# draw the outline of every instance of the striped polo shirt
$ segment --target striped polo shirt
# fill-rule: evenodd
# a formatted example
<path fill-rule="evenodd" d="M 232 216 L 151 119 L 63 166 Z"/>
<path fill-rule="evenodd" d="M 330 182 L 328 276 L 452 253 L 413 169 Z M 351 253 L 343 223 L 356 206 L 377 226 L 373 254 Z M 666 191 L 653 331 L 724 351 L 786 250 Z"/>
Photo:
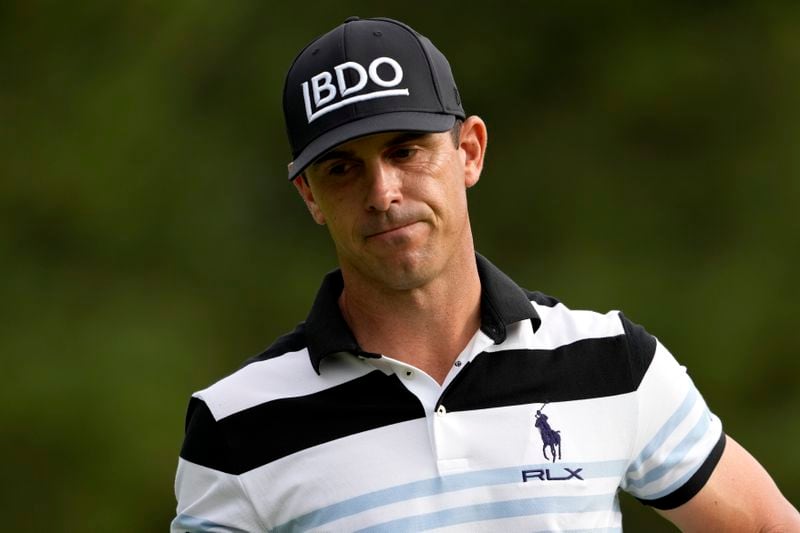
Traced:
<path fill-rule="evenodd" d="M 481 282 L 481 325 L 441 385 L 419 369 L 395 359 L 361 350 L 336 304 L 344 284 L 339 270 L 326 276 L 306 321 L 232 374 L 191 396 L 176 479 L 177 513 L 171 531 L 280 531 L 622 531 L 617 492 L 623 489 L 650 506 L 667 510 L 686 502 L 706 483 L 726 443 L 719 419 L 711 413 L 686 372 L 656 338 L 618 312 L 601 313 L 573 310 L 542 293 L 525 291 L 479 254 L 476 259 Z"/>

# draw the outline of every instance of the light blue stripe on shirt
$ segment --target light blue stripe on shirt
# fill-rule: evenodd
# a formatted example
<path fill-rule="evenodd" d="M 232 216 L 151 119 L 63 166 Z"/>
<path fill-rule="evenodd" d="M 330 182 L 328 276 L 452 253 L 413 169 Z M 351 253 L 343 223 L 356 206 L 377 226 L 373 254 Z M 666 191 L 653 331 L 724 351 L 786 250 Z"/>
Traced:
<path fill-rule="evenodd" d="M 698 462 L 682 476 L 665 488 L 658 492 L 641 496 L 640 497 L 644 499 L 653 500 L 661 498 L 674 492 L 685 484 L 700 468 L 705 463 L 705 459 Z M 719 436 L 713 440 L 714 443 L 718 442 Z"/>
<path fill-rule="evenodd" d="M 276 533 L 295 531 L 303 531 L 336 520 L 372 509 L 398 502 L 461 490 L 466 490 L 479 487 L 518 483 L 522 481 L 522 470 L 553 468 L 551 463 L 535 465 L 529 465 L 456 474 L 428 479 L 409 483 L 376 491 L 355 497 L 318 509 L 289 521 L 270 530 Z M 581 469 L 580 476 L 585 479 L 621 476 L 625 467 L 626 461 L 602 461 L 585 463 L 559 463 L 558 468 L 568 468 L 574 471 Z"/>
<path fill-rule="evenodd" d="M 248 533 L 247 531 L 215 523 L 211 521 L 184 514 L 180 514 L 173 520 L 172 529 L 176 529 L 187 533 Z"/>
<path fill-rule="evenodd" d="M 631 464 L 626 472 L 628 476 L 641 469 L 643 464 L 665 443 L 668 438 L 674 431 L 684 420 L 700 397 L 698 390 L 692 385 L 688 391 L 682 403 L 678 408 L 663 425 Z"/>
<path fill-rule="evenodd" d="M 640 488 L 648 484 L 660 479 L 671 471 L 674 467 L 682 462 L 689 453 L 703 438 L 706 435 L 710 425 L 711 416 L 707 409 L 692 429 L 659 465 L 646 473 L 642 478 L 628 481 L 628 488 Z M 654 499 L 654 496 L 648 496 L 648 499 Z M 703 461 L 697 463 L 698 468 Z"/>
<path fill-rule="evenodd" d="M 533 498 L 478 504 L 447 509 L 431 513 L 394 520 L 359 530 L 363 533 L 380 533 L 414 531 L 420 531 L 437 528 L 484 521 L 552 513 L 578 513 L 613 509 L 616 493 L 602 495 L 570 497 L 566 496 Z"/>

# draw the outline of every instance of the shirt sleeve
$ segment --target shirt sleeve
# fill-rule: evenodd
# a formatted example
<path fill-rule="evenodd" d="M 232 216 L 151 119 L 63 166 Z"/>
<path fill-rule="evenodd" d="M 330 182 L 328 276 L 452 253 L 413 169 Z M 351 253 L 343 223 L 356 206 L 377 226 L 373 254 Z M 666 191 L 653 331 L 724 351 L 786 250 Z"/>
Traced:
<path fill-rule="evenodd" d="M 235 465 L 221 429 L 206 404 L 199 398 L 193 397 L 189 405 L 186 423 L 186 432 L 175 479 L 175 493 L 177 501 L 177 514 L 171 525 L 170 533 L 231 532 L 239 533 L 265 530 L 259 520 L 235 470 L 228 467 Z"/>
<path fill-rule="evenodd" d="M 637 431 L 630 461 L 621 484 L 621 488 L 646 504 L 659 509 L 672 509 L 690 500 L 705 484 L 722 454 L 726 440 L 720 421 L 711 411 L 685 370 L 663 345 L 642 328 L 621 316 L 631 352 L 632 365 L 651 357 L 637 389 Z"/>

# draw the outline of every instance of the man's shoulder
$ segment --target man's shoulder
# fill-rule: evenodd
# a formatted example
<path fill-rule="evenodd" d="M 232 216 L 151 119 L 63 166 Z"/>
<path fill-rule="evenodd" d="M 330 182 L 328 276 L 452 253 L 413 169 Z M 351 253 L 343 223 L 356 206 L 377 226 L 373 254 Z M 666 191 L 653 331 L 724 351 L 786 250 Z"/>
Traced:
<path fill-rule="evenodd" d="M 541 337 L 552 337 L 562 343 L 567 343 L 571 340 L 608 338 L 615 337 L 623 339 L 630 357 L 648 360 L 653 356 L 657 340 L 644 327 L 630 320 L 622 311 L 615 309 L 603 312 L 589 309 L 571 308 L 559 299 L 541 292 L 523 289 L 541 320 L 541 326 L 537 334 Z"/>
<path fill-rule="evenodd" d="M 292 394 L 290 388 L 305 376 L 315 373 L 309 361 L 304 323 L 300 323 L 294 330 L 281 336 L 260 353 L 247 359 L 238 369 L 201 390 L 195 392 L 192 396 L 203 401 L 217 420 L 258 404 Z"/>
<path fill-rule="evenodd" d="M 542 292 L 523 289 L 531 304 L 542 321 L 542 327 L 545 331 L 549 329 L 560 329 L 567 328 L 579 330 L 594 330 L 600 328 L 607 335 L 624 334 L 624 315 L 618 310 L 601 311 L 576 307 L 572 307 L 560 299 Z"/>

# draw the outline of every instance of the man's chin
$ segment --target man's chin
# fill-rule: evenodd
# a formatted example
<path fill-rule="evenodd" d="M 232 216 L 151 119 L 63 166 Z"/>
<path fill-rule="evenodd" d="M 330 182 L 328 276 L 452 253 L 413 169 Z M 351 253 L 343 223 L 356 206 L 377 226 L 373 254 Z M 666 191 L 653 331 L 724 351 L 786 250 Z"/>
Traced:
<path fill-rule="evenodd" d="M 390 290 L 405 291 L 416 289 L 426 285 L 434 277 L 435 269 L 433 258 L 428 254 L 419 252 L 405 251 L 407 252 L 389 254 L 380 257 L 370 268 L 370 276 L 377 283 Z"/>

